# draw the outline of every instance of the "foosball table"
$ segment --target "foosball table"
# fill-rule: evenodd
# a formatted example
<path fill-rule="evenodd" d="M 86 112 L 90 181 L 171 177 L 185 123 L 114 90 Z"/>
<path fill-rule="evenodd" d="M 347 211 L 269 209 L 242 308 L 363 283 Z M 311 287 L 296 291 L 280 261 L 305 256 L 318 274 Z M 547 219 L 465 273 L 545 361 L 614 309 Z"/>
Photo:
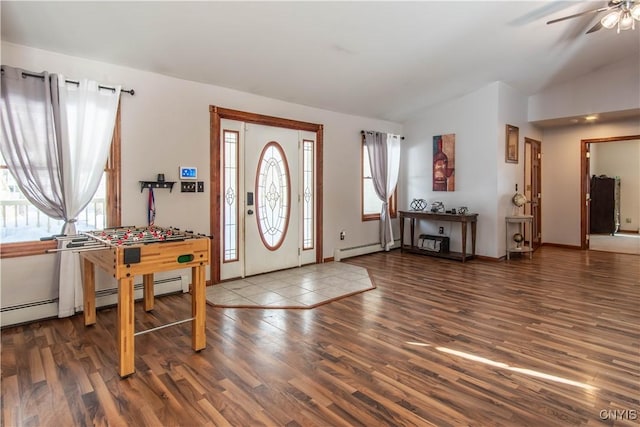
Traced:
<path fill-rule="evenodd" d="M 117 304 L 117 344 L 119 352 L 119 376 L 125 377 L 135 373 L 134 356 L 134 336 L 169 326 L 191 321 L 192 325 L 192 347 L 195 352 L 206 348 L 205 322 L 206 318 L 205 267 L 210 263 L 210 237 L 181 230 L 152 226 L 148 227 L 121 227 L 83 233 L 73 238 L 65 247 L 69 250 L 77 250 L 80 254 L 83 264 L 84 320 L 86 326 L 96 324 L 95 285 L 95 266 L 101 268 L 117 280 L 118 295 Z M 135 333 L 134 327 L 134 277 L 140 274 L 143 278 L 143 304 L 145 312 L 154 308 L 154 273 L 191 267 L 192 275 L 192 317 L 155 328 Z"/>

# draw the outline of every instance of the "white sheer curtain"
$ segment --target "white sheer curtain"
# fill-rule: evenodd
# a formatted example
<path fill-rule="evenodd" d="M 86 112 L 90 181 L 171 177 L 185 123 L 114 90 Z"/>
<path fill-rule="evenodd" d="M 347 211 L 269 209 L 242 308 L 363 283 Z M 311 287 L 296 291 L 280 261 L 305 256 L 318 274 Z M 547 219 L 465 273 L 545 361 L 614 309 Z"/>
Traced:
<path fill-rule="evenodd" d="M 54 105 L 52 101 L 52 91 L 58 84 L 58 77 L 45 72 L 35 74 L 22 69 L 2 65 L 0 85 L 0 114 L 1 120 L 0 149 L 7 165 L 21 191 L 32 204 L 48 216 L 57 220 L 64 219 L 62 188 L 62 178 L 59 167 L 60 152 L 54 122 Z"/>
<path fill-rule="evenodd" d="M 67 83 L 62 75 L 32 72 L 2 65 L 0 97 L 2 131 L 0 135 L 0 149 L 9 169 L 23 193 L 32 204 L 50 217 L 66 221 L 61 234 L 72 235 L 76 233 L 75 224 L 77 216 L 91 200 L 97 189 L 108 157 L 121 89 L 118 85 L 113 90 L 102 88 L 95 81 L 81 80 L 79 84 Z M 79 256 L 76 252 L 59 252 L 59 317 L 72 316 L 83 304 Z"/>
<path fill-rule="evenodd" d="M 378 132 L 367 131 L 365 134 L 365 141 L 369 155 L 369 160 L 375 192 L 382 202 L 380 221 L 380 242 L 385 251 L 389 251 L 394 242 L 392 226 L 389 210 L 388 202 L 395 190 L 398 181 L 400 158 L 400 136 Z"/>
<path fill-rule="evenodd" d="M 108 158 L 121 89 L 118 85 L 112 90 L 99 87 L 98 82 L 82 79 L 78 85 L 65 83 L 65 79 L 61 75 L 58 80 L 58 100 L 60 107 L 60 120 L 56 132 L 61 143 L 60 168 L 62 172 L 62 187 L 65 225 L 61 234 L 72 235 L 76 234 L 75 222 L 78 215 L 90 202 L 98 187 Z M 74 252 L 64 251 L 59 253 L 60 259 L 59 296 L 59 318 L 72 315 L 83 306 L 81 273 L 79 255 Z"/>

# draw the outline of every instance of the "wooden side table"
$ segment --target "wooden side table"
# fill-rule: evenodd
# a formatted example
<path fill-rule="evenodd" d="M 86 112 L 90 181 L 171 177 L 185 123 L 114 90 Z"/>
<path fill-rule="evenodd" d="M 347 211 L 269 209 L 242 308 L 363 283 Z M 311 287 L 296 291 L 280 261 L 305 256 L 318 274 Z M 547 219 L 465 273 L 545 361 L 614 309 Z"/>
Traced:
<path fill-rule="evenodd" d="M 531 259 L 533 250 L 532 245 L 532 238 L 533 234 L 532 231 L 533 215 L 517 215 L 515 216 L 505 216 L 505 228 L 506 232 L 505 236 L 506 242 L 506 257 L 509 261 L 511 253 L 529 253 L 529 259 Z M 522 234 L 525 238 L 523 241 L 521 246 L 514 246 L 514 243 L 512 239 L 513 235 L 509 232 L 510 224 L 516 224 L 518 228 L 518 232 Z M 528 237 L 528 245 L 526 239 Z"/>

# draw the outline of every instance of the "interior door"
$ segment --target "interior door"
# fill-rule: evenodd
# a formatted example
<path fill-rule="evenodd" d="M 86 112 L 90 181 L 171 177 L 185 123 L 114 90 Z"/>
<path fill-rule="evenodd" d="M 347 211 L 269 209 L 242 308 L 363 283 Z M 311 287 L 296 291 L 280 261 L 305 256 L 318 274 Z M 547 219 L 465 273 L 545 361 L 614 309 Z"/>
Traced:
<path fill-rule="evenodd" d="M 245 275 L 253 275 L 300 265 L 300 238 L 299 167 L 299 134 L 297 130 L 254 124 L 246 124 L 244 135 L 245 139 L 244 158 L 244 251 L 245 255 L 244 264 Z"/>
<path fill-rule="evenodd" d="M 531 213 L 533 216 L 533 222 L 532 226 L 533 230 L 532 247 L 535 251 L 541 244 L 541 211 L 542 207 L 541 190 L 541 162 L 542 158 L 541 153 L 541 141 L 531 140 L 531 150 L 532 154 L 531 162 L 531 183 L 532 187 L 531 202 Z"/>
<path fill-rule="evenodd" d="M 589 219 L 590 203 L 590 143 L 586 142 L 583 139 L 581 150 L 581 199 L 584 203 L 581 209 L 581 249 L 589 249 L 589 240 L 590 218 Z"/>
<path fill-rule="evenodd" d="M 525 214 L 533 216 L 532 225 L 532 236 L 525 236 L 526 240 L 531 241 L 531 246 L 535 251 L 541 244 L 541 204 L 542 200 L 541 195 L 541 142 L 529 138 L 525 138 L 525 195 L 530 203 L 525 204 Z"/>

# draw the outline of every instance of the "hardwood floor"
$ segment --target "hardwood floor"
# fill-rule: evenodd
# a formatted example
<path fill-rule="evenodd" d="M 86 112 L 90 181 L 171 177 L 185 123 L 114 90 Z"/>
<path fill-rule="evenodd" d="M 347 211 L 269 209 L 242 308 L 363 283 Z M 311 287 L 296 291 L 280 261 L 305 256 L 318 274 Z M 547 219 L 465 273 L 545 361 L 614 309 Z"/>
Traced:
<path fill-rule="evenodd" d="M 131 426 L 400 426 L 531 426 L 606 425 L 637 426 L 640 421 L 640 264 L 636 255 L 542 247 L 532 257 L 505 262 L 475 261 L 461 263 L 399 252 L 381 253 L 346 260 L 369 269 L 377 289 L 309 310 L 228 309 L 207 306 L 207 349 L 195 354 L 190 347 L 190 326 L 184 324 L 136 337 L 136 374 L 123 380 L 118 377 L 115 338 L 115 309 L 100 310 L 96 326 L 84 328 L 81 315 L 2 330 L 2 422 L 4 426 L 126 425 Z M 176 295 L 158 298 L 154 312 L 146 316 L 136 303 L 136 331 L 190 316 L 190 296 Z"/>

